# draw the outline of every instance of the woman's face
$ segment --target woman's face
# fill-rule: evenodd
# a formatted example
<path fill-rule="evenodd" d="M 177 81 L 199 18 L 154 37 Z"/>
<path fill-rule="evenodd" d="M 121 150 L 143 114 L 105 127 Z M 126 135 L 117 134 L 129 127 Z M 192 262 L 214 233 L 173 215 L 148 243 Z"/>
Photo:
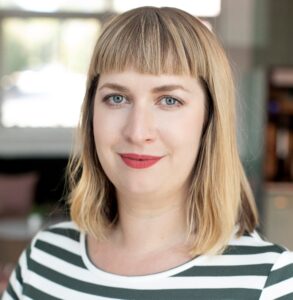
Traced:
<path fill-rule="evenodd" d="M 131 70 L 101 74 L 100 76 L 95 98 L 93 127 L 95 143 L 98 157 L 105 172 L 116 188 L 118 193 L 140 195 L 169 194 L 173 196 L 185 193 L 188 186 L 188 180 L 197 156 L 205 114 L 205 96 L 202 88 L 197 79 L 188 76 L 166 75 L 153 75 L 138 73 Z"/>

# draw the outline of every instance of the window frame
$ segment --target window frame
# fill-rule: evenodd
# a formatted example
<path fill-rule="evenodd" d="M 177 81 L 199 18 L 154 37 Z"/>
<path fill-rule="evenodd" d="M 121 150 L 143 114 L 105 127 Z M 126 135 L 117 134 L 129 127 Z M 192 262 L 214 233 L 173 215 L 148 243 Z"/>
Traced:
<path fill-rule="evenodd" d="M 2 107 L 3 95 L 0 89 L 0 157 L 41 157 L 68 156 L 72 150 L 75 128 L 52 128 L 48 127 L 44 128 L 17 127 L 7 128 L 2 125 Z M 102 24 L 110 17 L 115 14 L 112 12 L 92 13 L 84 12 L 41 12 L 7 9 L 0 9 L 0 77 L 3 77 L 3 51 L 3 20 L 11 18 L 17 18 L 22 19 L 31 18 L 50 18 L 59 20 L 80 19 L 95 19 Z"/>

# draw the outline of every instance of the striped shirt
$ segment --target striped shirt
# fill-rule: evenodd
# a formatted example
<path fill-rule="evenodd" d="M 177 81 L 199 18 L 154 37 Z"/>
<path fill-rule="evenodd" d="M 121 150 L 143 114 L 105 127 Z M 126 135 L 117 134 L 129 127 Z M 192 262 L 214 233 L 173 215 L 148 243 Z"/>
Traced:
<path fill-rule="evenodd" d="M 8 287 L 3 296 L 2 300 L 21 299 L 38 299 L 42 300 L 53 299 L 83 300 L 92 299 L 195 299 L 260 299 L 264 300 L 273 299 L 293 299 L 293 253 L 281 247 L 262 240 L 257 233 L 247 234 L 239 238 L 232 238 L 225 252 L 220 255 L 203 255 L 195 258 L 182 265 L 169 270 L 154 274 L 141 276 L 122 276 L 109 273 L 97 268 L 88 257 L 85 234 L 79 231 L 75 224 L 71 222 L 65 222 L 53 226 L 37 234 L 28 248 L 21 256 L 18 264 L 11 276 Z"/>

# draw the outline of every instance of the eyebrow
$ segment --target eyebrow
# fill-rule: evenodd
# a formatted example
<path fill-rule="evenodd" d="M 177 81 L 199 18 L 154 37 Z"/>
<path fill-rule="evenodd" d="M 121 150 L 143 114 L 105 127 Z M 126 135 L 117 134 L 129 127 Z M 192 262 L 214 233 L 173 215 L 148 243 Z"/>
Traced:
<path fill-rule="evenodd" d="M 151 91 L 152 93 L 167 92 L 168 92 L 179 89 L 183 90 L 187 92 L 191 92 L 190 91 L 181 85 L 175 84 L 171 84 L 169 85 L 165 85 L 154 87 Z M 100 90 L 104 88 L 108 88 L 116 90 L 122 92 L 126 93 L 129 92 L 129 89 L 124 86 L 114 83 L 106 83 L 97 89 Z"/>
<path fill-rule="evenodd" d="M 102 90 L 104 88 L 108 88 L 116 90 L 122 92 L 129 92 L 129 90 L 125 87 L 121 85 L 113 83 L 107 83 L 103 84 L 100 88 L 99 86 L 98 90 Z"/>

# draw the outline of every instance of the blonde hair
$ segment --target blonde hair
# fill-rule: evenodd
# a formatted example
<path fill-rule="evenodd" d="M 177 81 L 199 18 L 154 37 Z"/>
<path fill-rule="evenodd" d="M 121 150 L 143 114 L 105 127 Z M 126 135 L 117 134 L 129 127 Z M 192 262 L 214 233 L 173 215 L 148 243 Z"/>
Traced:
<path fill-rule="evenodd" d="M 206 253 L 220 253 L 225 248 L 236 226 L 239 235 L 253 231 L 257 223 L 257 212 L 252 192 L 246 177 L 238 154 L 236 138 L 234 87 L 230 67 L 223 49 L 215 37 L 200 20 L 183 11 L 169 7 L 158 8 L 152 7 L 143 7 L 128 11 L 111 19 L 104 27 L 95 47 L 89 69 L 86 92 L 82 108 L 80 126 L 81 150 L 72 157 L 68 169 L 68 175 L 71 192 L 69 198 L 72 220 L 76 222 L 81 229 L 99 239 L 104 237 L 106 230 L 118 219 L 115 188 L 103 171 L 96 152 L 93 134 L 93 100 L 100 73 L 115 71 L 121 71 L 130 68 L 142 73 L 188 75 L 199 78 L 206 92 L 207 103 L 206 120 L 197 159 L 194 167 L 187 201 L 188 211 L 188 229 L 194 238 L 191 252 L 195 255 Z"/>

